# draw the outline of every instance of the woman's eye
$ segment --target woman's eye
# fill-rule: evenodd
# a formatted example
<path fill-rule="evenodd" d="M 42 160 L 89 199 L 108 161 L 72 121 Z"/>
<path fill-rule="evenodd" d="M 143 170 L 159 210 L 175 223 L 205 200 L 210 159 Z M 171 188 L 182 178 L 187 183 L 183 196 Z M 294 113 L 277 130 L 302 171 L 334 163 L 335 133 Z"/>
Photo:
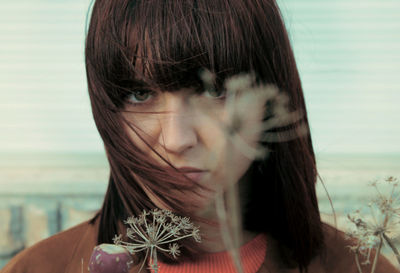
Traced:
<path fill-rule="evenodd" d="M 132 103 L 133 104 L 137 104 L 144 103 L 150 99 L 153 95 L 151 91 L 145 90 L 139 90 L 131 93 L 127 98 L 128 102 Z"/>
<path fill-rule="evenodd" d="M 204 95 L 207 97 L 214 98 L 224 98 L 226 93 L 225 90 L 222 90 L 218 89 L 218 90 L 214 88 L 209 88 L 204 91 Z"/>

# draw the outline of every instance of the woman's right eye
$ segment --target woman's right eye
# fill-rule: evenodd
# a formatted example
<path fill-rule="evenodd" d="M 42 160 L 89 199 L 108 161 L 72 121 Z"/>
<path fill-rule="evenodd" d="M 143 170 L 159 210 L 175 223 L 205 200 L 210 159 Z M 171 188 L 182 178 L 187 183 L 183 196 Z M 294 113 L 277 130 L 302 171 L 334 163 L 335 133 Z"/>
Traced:
<path fill-rule="evenodd" d="M 131 94 L 127 96 L 127 102 L 134 105 L 144 104 L 148 102 L 154 95 L 152 91 L 146 90 L 136 90 L 138 91 L 133 91 Z"/>

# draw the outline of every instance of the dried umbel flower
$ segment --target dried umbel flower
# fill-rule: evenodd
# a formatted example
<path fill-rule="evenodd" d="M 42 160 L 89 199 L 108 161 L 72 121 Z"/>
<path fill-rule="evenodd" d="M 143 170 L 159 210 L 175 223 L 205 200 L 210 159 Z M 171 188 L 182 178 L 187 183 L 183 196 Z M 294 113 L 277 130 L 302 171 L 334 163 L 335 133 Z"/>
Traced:
<path fill-rule="evenodd" d="M 368 214 L 363 214 L 359 209 L 353 213 L 348 215 L 348 219 L 353 223 L 355 228 L 347 233 L 349 238 L 355 239 L 356 244 L 349 247 L 355 253 L 355 257 L 359 272 L 362 272 L 359 260 L 359 254 L 366 258 L 361 264 L 369 264 L 372 249 L 376 249 L 376 254 L 372 266 L 372 273 L 375 270 L 378 256 L 381 250 L 383 244 L 387 244 L 391 248 L 400 264 L 400 256 L 398 251 L 393 243 L 391 238 L 400 235 L 400 194 L 397 179 L 393 177 L 387 177 L 383 183 L 380 181 L 374 181 L 371 185 L 377 193 L 377 197 L 373 198 L 367 207 Z"/>
<path fill-rule="evenodd" d="M 126 242 L 122 240 L 122 235 L 115 236 L 113 240 L 116 245 L 121 246 L 127 250 L 132 254 L 143 251 L 146 251 L 145 259 L 139 271 L 143 268 L 144 263 L 148 260 L 150 267 L 154 272 L 158 272 L 157 251 L 161 251 L 169 254 L 176 258 L 180 255 L 180 250 L 177 241 L 185 238 L 192 237 L 196 242 L 201 242 L 201 238 L 198 227 L 193 225 L 188 217 L 180 217 L 167 210 L 154 209 L 149 212 L 144 211 L 137 217 L 132 216 L 123 222 L 129 226 L 127 229 L 126 235 L 130 240 L 130 242 Z"/>

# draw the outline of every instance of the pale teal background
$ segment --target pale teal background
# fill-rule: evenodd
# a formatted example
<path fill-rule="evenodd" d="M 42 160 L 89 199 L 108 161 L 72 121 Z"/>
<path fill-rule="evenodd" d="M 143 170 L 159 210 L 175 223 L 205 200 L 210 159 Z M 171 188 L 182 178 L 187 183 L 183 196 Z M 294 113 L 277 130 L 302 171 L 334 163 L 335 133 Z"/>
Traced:
<path fill-rule="evenodd" d="M 281 5 L 286 15 L 287 23 L 292 39 L 302 79 L 311 121 L 312 135 L 317 153 L 400 153 L 400 80 L 400 0 L 345 0 L 333 1 L 291 0 L 280 0 Z"/>

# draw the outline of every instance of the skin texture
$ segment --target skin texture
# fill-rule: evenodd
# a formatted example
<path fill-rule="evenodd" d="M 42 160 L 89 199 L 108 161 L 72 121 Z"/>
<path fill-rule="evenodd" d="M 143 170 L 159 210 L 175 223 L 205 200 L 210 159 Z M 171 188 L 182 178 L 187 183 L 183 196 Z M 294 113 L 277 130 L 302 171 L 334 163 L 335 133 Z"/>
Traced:
<path fill-rule="evenodd" d="M 201 209 L 194 212 L 199 216 L 212 220 L 217 220 L 214 201 L 215 195 L 219 190 L 224 191 L 229 183 L 237 183 L 246 184 L 247 177 L 245 174 L 253 160 L 247 157 L 234 145 L 230 142 L 225 134 L 226 129 L 232 121 L 232 114 L 226 109 L 226 96 L 222 93 L 217 96 L 206 91 L 200 94 L 191 93 L 189 89 L 184 89 L 173 92 L 157 92 L 150 95 L 132 94 L 125 106 L 124 116 L 138 132 L 148 145 L 127 125 L 126 129 L 132 141 L 147 155 L 160 165 L 166 167 L 167 163 L 151 150 L 153 149 L 177 168 L 185 166 L 194 167 L 205 171 L 200 181 L 211 191 L 201 191 L 201 195 L 194 194 L 190 199 Z M 255 148 L 259 134 L 250 128 L 262 121 L 263 103 L 253 108 L 251 113 L 238 111 L 241 115 L 241 123 L 244 127 L 238 133 L 246 143 Z M 203 233 L 209 236 L 202 245 L 214 252 L 224 250 L 219 228 L 205 223 L 198 223 Z M 158 207 L 170 209 L 157 198 L 157 194 L 152 192 L 142 184 L 143 189 L 149 197 Z M 243 244 L 253 238 L 255 234 L 244 231 Z M 236 99 L 240 102 L 240 96 Z M 227 166 L 235 166 L 228 169 Z"/>
<path fill-rule="evenodd" d="M 153 149 L 170 162 L 174 167 L 179 168 L 185 166 L 194 167 L 205 171 L 200 181 L 213 191 L 207 192 L 203 198 L 197 199 L 207 211 L 207 207 L 211 205 L 215 192 L 220 186 L 225 190 L 227 183 L 238 182 L 247 171 L 252 161 L 240 152 L 227 138 L 224 131 L 229 125 L 232 118 L 227 112 L 224 95 L 218 97 L 212 96 L 206 92 L 202 94 L 192 94 L 187 90 L 180 90 L 175 92 L 161 92 L 149 97 L 138 105 L 126 104 L 125 111 L 140 111 L 145 113 L 124 113 L 125 118 L 136 128 L 138 132 L 148 144 L 148 146 L 130 127 L 126 128 L 133 142 L 146 154 L 162 166 L 167 167 L 167 163 L 152 151 Z M 252 111 L 256 112 L 241 116 L 241 123 L 250 125 L 262 120 L 262 111 Z M 240 133 L 242 140 L 254 147 L 258 138 L 258 133 L 249 134 L 245 132 L 250 130 L 243 129 Z M 137 98 L 133 94 L 129 99 L 137 104 Z M 147 191 L 153 201 L 158 198 Z M 235 166 L 229 169 L 225 166 Z M 225 170 L 230 169 L 229 175 Z"/>

